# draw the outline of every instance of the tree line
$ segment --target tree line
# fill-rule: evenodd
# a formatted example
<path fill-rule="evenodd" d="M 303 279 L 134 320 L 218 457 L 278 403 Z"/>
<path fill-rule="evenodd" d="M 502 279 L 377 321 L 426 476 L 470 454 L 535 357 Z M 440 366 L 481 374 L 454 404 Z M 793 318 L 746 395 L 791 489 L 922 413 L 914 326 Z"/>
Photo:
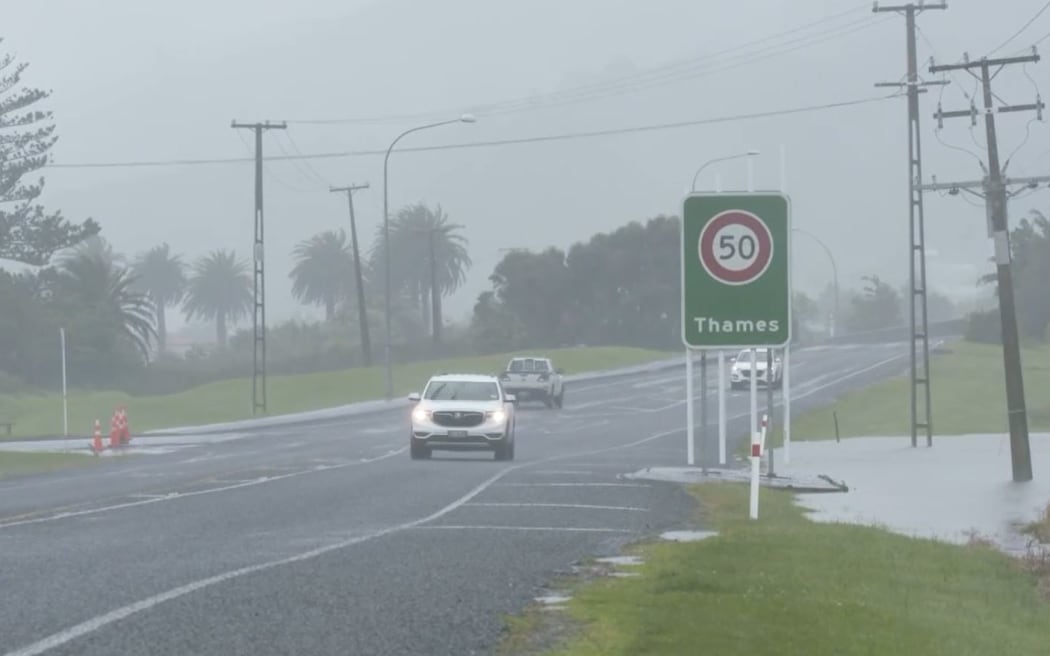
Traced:
<path fill-rule="evenodd" d="M 41 385 L 54 381 L 57 336 L 60 327 L 66 330 L 69 365 L 76 385 L 109 382 L 111 371 L 124 375 L 166 356 L 169 311 L 180 310 L 187 320 L 213 323 L 218 352 L 231 346 L 230 326 L 251 316 L 254 304 L 252 269 L 249 262 L 230 249 L 217 249 L 190 262 L 163 243 L 131 258 L 116 252 L 96 230 L 40 268 L 16 274 L 2 272 L 0 286 L 0 370 L 30 384 Z M 441 339 L 441 299 L 460 287 L 470 264 L 466 238 L 442 210 L 418 204 L 401 209 L 391 221 L 390 239 L 392 296 L 397 340 Z M 322 307 L 326 323 L 350 328 L 359 314 L 376 329 L 380 323 L 385 250 L 385 231 L 378 230 L 368 259 L 360 265 L 366 299 L 360 303 L 354 282 L 355 264 L 345 230 L 326 230 L 303 241 L 292 249 L 294 265 L 290 273 L 293 296 L 303 304 Z M 370 343 L 352 345 L 360 362 L 368 359 Z M 244 352 L 246 345 L 244 340 L 234 340 L 233 347 Z"/>
<path fill-rule="evenodd" d="M 1050 219 L 1041 212 L 1033 210 L 1021 220 L 1010 233 L 1011 265 L 1019 334 L 1022 339 L 1029 342 L 1044 342 L 1047 336 L 1047 328 L 1050 323 L 1050 296 L 1047 292 L 1047 281 L 1050 277 Z M 969 318 L 965 336 L 972 341 L 994 343 L 1001 343 L 1001 325 L 999 309 L 997 307 L 973 313 Z M 997 273 L 993 272 L 981 277 L 977 284 L 989 290 L 993 299 L 998 297 Z"/>
<path fill-rule="evenodd" d="M 382 326 L 386 270 L 390 271 L 392 329 L 396 357 L 403 359 L 526 348 L 580 345 L 620 345 L 673 350 L 680 348 L 679 218 L 663 215 L 629 224 L 570 246 L 508 252 L 489 275 L 491 287 L 477 297 L 468 327 L 451 324 L 447 336 L 442 301 L 461 287 L 472 264 L 463 226 L 452 222 L 442 208 L 419 203 L 401 208 L 391 218 L 388 250 L 386 232 L 379 228 L 358 262 L 344 230 L 327 230 L 301 241 L 293 247 L 292 292 L 297 301 L 323 309 L 324 321 L 313 324 L 292 321 L 268 327 L 269 371 L 290 373 L 370 363 L 371 337 Z M 49 92 L 23 87 L 21 76 L 26 67 L 9 56 L 0 59 L 0 164 L 0 259 L 28 266 L 18 273 L 0 269 L 0 393 L 8 383 L 53 386 L 57 383 L 59 328 L 65 329 L 72 385 L 117 385 L 138 391 L 170 391 L 208 380 L 250 372 L 252 334 L 231 334 L 231 328 L 251 315 L 253 304 L 251 265 L 234 250 L 220 248 L 191 261 L 163 243 L 131 257 L 113 251 L 94 220 L 70 221 L 38 204 L 44 179 L 30 180 L 45 164 L 57 137 L 51 113 L 34 108 Z M 1014 247 L 1027 334 L 1042 334 L 1050 315 L 1037 287 L 1046 259 L 1049 224 L 1040 214 L 1016 228 Z M 860 289 L 844 291 L 838 324 L 851 331 L 871 330 L 903 324 L 909 294 L 869 275 Z M 170 311 L 214 325 L 217 349 L 194 348 L 180 359 L 165 355 Z M 826 332 L 835 301 L 829 287 L 813 297 L 797 291 L 794 297 L 794 334 L 803 341 Z M 956 312 L 947 298 L 931 293 L 931 316 Z"/>
<path fill-rule="evenodd" d="M 670 350 L 681 349 L 680 218 L 661 215 L 643 222 L 632 222 L 612 232 L 598 234 L 565 250 L 553 246 L 537 252 L 520 249 L 507 253 L 490 276 L 491 288 L 479 295 L 473 310 L 472 331 L 476 345 L 490 351 L 577 345 L 621 345 Z M 798 290 L 793 293 L 793 331 L 796 341 L 805 342 L 827 336 L 834 321 L 840 332 L 862 332 L 906 325 L 908 289 L 897 289 L 874 274 L 860 278 L 860 288 L 851 286 L 841 292 L 842 298 L 836 303 L 831 282 L 816 298 Z M 944 294 L 929 293 L 930 319 L 934 321 L 955 318 L 959 309 Z M 841 317 L 834 318 L 835 306 L 840 306 Z"/>

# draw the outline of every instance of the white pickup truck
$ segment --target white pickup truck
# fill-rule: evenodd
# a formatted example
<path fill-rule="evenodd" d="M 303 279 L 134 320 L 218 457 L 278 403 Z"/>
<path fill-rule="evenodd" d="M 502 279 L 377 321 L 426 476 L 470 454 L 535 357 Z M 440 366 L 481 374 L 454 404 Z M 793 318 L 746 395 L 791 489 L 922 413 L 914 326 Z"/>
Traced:
<path fill-rule="evenodd" d="M 499 376 L 500 382 L 507 393 L 515 395 L 517 401 L 532 400 L 540 400 L 549 408 L 563 408 L 564 394 L 563 370 L 555 368 L 549 358 L 537 357 L 515 357 L 509 361 L 504 371 Z"/>

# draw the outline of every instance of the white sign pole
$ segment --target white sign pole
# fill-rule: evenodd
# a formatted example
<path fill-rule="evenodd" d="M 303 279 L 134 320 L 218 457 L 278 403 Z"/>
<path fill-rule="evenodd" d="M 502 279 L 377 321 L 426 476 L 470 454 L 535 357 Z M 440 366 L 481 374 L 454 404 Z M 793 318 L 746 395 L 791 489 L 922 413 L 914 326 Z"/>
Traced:
<path fill-rule="evenodd" d="M 791 426 L 791 395 L 790 372 L 790 355 L 791 347 L 790 342 L 784 347 L 783 364 L 783 374 L 782 395 L 784 412 L 783 413 L 783 455 L 785 464 L 790 464 Z M 786 194 L 787 190 L 786 173 L 786 145 L 780 144 L 780 183 L 781 191 Z M 788 238 L 789 252 L 793 239 L 789 230 Z M 789 259 L 788 267 L 793 266 L 793 259 Z M 794 299 L 789 299 L 790 303 Z"/>
<path fill-rule="evenodd" d="M 63 416 L 64 436 L 68 437 L 69 432 L 68 421 L 68 403 L 67 380 L 66 351 L 66 344 L 64 328 L 60 328 L 61 357 L 62 377 L 63 411 Z"/>
<path fill-rule="evenodd" d="M 687 464 L 692 467 L 695 463 L 695 453 L 694 436 L 695 432 L 694 413 L 694 404 L 693 399 L 694 395 L 693 382 L 693 355 L 691 349 L 686 348 L 686 410 L 687 432 Z"/>
<path fill-rule="evenodd" d="M 753 437 L 757 432 L 757 352 L 755 348 L 750 348 L 750 432 Z M 747 157 L 747 192 L 754 192 L 754 165 L 752 157 Z M 757 489 L 754 495 L 754 513 L 757 518 Z"/>
<path fill-rule="evenodd" d="M 749 515 L 751 519 L 758 519 L 759 500 L 760 478 L 762 447 L 765 438 L 756 431 L 751 433 L 750 448 L 751 469 L 750 484 L 750 510 Z"/>
<path fill-rule="evenodd" d="M 756 348 L 750 348 L 750 422 L 750 433 L 755 436 L 758 430 L 757 411 L 757 352 Z"/>
<path fill-rule="evenodd" d="M 726 447 L 727 436 L 726 401 L 726 371 L 725 352 L 720 350 L 717 355 L 718 369 L 718 427 L 719 449 L 719 463 L 723 466 L 727 464 Z M 722 192 L 722 182 L 720 174 L 716 174 L 715 181 L 715 188 L 716 192 Z"/>
<path fill-rule="evenodd" d="M 727 464 L 726 443 L 726 435 L 727 431 L 726 420 L 726 384 L 725 380 L 726 364 L 726 360 L 724 351 L 718 351 L 717 363 L 718 365 L 718 428 L 719 448 L 719 463 L 723 466 Z"/>

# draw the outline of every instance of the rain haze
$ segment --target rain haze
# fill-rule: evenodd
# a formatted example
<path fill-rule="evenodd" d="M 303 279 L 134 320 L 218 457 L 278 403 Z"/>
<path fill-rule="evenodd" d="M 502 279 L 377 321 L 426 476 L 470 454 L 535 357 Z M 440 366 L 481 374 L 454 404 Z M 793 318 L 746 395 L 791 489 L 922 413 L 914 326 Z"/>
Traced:
<path fill-rule="evenodd" d="M 1050 88 L 1050 1 L 674 0 L 0 0 L 0 428 L 0 656 L 356 654 L 550 656 L 609 654 L 783 656 L 1047 654 L 1050 606 L 1050 146 L 1041 91 Z"/>
<path fill-rule="evenodd" d="M 412 121 L 452 118 L 471 107 L 513 101 L 476 122 L 410 136 L 402 147 L 537 137 L 725 117 L 870 98 L 889 92 L 872 84 L 902 79 L 904 29 L 894 15 L 872 16 L 869 3 L 800 1 L 738 4 L 659 0 L 648 2 L 494 2 L 481 0 L 357 2 L 190 1 L 174 4 L 113 0 L 102 3 L 55 0 L 38 3 L 7 3 L 8 46 L 30 65 L 26 81 L 50 89 L 60 137 L 53 159 L 56 165 L 252 157 L 251 133 L 230 129 L 230 121 L 289 120 L 288 132 L 270 131 L 263 140 L 266 156 L 381 150 Z M 818 233 L 838 256 L 844 288 L 873 273 L 899 287 L 907 276 L 905 100 L 896 100 L 790 115 L 602 137 L 391 155 L 390 210 L 418 201 L 441 205 L 465 230 L 473 263 L 467 283 L 447 304 L 450 317 L 463 321 L 504 248 L 566 247 L 593 234 L 663 213 L 675 215 L 697 167 L 707 159 L 756 149 L 755 186 L 773 189 L 779 186 L 779 148 L 784 145 L 796 225 Z M 164 241 L 193 257 L 219 247 L 249 255 L 252 235 L 252 164 L 49 169 L 45 202 L 73 218 L 94 216 L 118 251 L 137 252 Z M 287 276 L 292 245 L 316 232 L 346 225 L 345 201 L 327 186 L 369 182 L 370 190 L 357 194 L 365 249 L 382 215 L 382 155 L 368 155 L 267 163 L 266 172 L 268 303 L 272 320 L 316 315 L 293 301 Z M 931 287 L 968 301 L 991 253 L 982 208 L 967 204 L 965 197 L 930 197 L 927 208 Z M 996 45 L 1018 22 L 991 4 L 972 2 L 921 20 L 920 60 L 951 61 Z M 935 121 L 925 115 L 925 171 L 942 179 L 979 179 L 982 174 L 975 158 L 929 138 Z M 817 292 L 829 282 L 827 261 L 817 245 L 796 240 L 795 287 Z M 1038 66 L 1004 75 L 997 92 L 1013 102 L 1032 102 L 1048 71 Z M 1044 124 L 1037 124 L 1009 168 L 1017 176 L 1045 162 Z M 741 160 L 708 167 L 697 184 L 712 189 L 718 174 L 726 190 L 746 185 L 745 162 Z M 940 136 L 949 144 L 978 153 L 983 130 L 969 131 L 965 122 L 947 123 Z M 943 94 L 946 109 L 967 108 L 974 80 L 959 74 Z M 1024 140 L 1027 118 L 1007 117 L 1000 128 L 1006 154 Z M 644 76 L 647 70 L 689 60 L 696 62 L 684 74 Z M 764 45 L 762 40 L 838 14 L 844 15 Z M 373 121 L 314 124 L 295 121 L 377 118 Z M 1014 214 L 1026 211 L 1040 196 L 1012 203 Z M 588 94 L 551 95 L 607 82 Z M 1040 3 L 1011 1 L 1020 16 Z"/>

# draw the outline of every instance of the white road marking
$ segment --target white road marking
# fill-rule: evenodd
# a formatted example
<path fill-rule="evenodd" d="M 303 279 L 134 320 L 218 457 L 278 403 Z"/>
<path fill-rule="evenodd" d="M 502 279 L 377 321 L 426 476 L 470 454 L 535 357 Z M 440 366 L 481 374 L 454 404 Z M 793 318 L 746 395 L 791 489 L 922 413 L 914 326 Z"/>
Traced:
<path fill-rule="evenodd" d="M 404 453 L 408 447 L 403 448 L 370 459 L 333 465 L 319 465 L 310 469 L 301 470 L 285 474 L 254 479 L 202 490 L 187 492 L 177 492 L 153 498 L 98 507 L 79 511 L 63 512 L 48 516 L 3 523 L 0 519 L 0 530 L 26 525 L 43 523 L 57 520 L 98 514 L 123 509 L 176 500 L 244 488 L 323 471 L 330 471 L 357 465 L 380 461 Z"/>
<path fill-rule="evenodd" d="M 510 466 L 500 471 L 460 498 L 432 514 L 423 518 L 285 558 L 245 567 L 186 584 L 95 617 L 53 634 L 20 649 L 8 652 L 2 656 L 36 656 L 92 633 L 135 614 L 148 610 L 158 605 L 233 579 L 285 565 L 304 561 L 373 539 L 420 526 L 448 514 L 469 502 L 509 473 L 536 464 L 561 461 L 633 448 L 653 441 L 682 433 L 687 429 L 680 427 L 651 435 L 629 443 L 560 456 L 554 456 L 533 462 Z M 897 355 L 828 383 L 826 387 L 869 371 L 901 358 L 904 355 Z M 536 528 L 476 527 L 481 528 L 502 528 L 506 530 L 573 530 L 555 528 Z M 375 459 L 380 460 L 405 451 L 406 447 Z M 159 502 L 163 499 L 140 501 L 136 505 Z M 809 396 L 823 388 L 815 388 L 805 393 Z M 24 523 L 35 523 L 42 520 L 29 520 Z M 603 529 L 579 529 L 590 531 L 600 531 Z M 609 529 L 610 531 L 625 532 L 621 529 Z M 85 513 L 99 512 L 104 510 L 94 510 Z M 209 490 L 204 493 L 222 490 Z"/>
<path fill-rule="evenodd" d="M 596 532 L 619 533 L 629 533 L 634 532 L 627 529 L 609 528 L 562 527 L 503 526 L 492 525 L 435 525 L 431 526 L 420 526 L 412 528 L 427 530 L 491 530 L 524 531 L 563 532 Z"/>
<path fill-rule="evenodd" d="M 640 382 L 635 383 L 630 386 L 633 389 L 641 389 L 663 385 L 678 383 L 682 376 L 678 375 L 670 377 L 665 377 L 648 380 L 644 380 Z"/>
<path fill-rule="evenodd" d="M 592 475 L 597 472 L 587 470 L 542 470 L 534 472 L 535 474 L 546 475 Z"/>
<path fill-rule="evenodd" d="M 570 413 L 577 410 L 580 410 L 603 405 L 610 403 L 610 400 L 600 400 L 591 402 L 578 404 L 574 404 L 564 410 Z"/>
<path fill-rule="evenodd" d="M 660 432 L 629 443 L 561 456 L 554 456 L 533 462 L 506 467 L 461 497 L 434 513 L 423 518 L 285 558 L 248 566 L 189 583 L 97 616 L 58 632 L 17 650 L 8 652 L 2 656 L 36 656 L 92 633 L 135 614 L 148 610 L 156 606 L 206 588 L 243 576 L 310 559 L 373 539 L 421 526 L 450 513 L 469 502 L 509 473 L 533 465 L 559 461 L 574 457 L 583 457 L 632 448 L 682 432 L 685 428 L 678 428 L 673 430 Z"/>
<path fill-rule="evenodd" d="M 638 484 L 614 483 L 502 483 L 501 487 L 618 487 L 639 488 L 652 487 L 648 485 Z"/>
<path fill-rule="evenodd" d="M 581 509 L 608 510 L 623 511 L 636 511 L 645 512 L 650 509 L 639 507 L 580 504 L 538 503 L 489 502 L 473 502 L 465 505 L 470 506 L 499 507 L 554 508 Z"/>
<path fill-rule="evenodd" d="M 360 543 L 397 532 L 413 528 L 440 518 L 465 504 L 508 473 L 524 465 L 518 465 L 501 470 L 466 494 L 432 514 L 420 519 L 315 549 L 293 556 L 241 568 L 186 584 L 95 617 L 22 648 L 8 653 L 3 656 L 35 656 L 60 646 L 138 613 L 205 588 L 250 574 L 310 559 Z"/>

